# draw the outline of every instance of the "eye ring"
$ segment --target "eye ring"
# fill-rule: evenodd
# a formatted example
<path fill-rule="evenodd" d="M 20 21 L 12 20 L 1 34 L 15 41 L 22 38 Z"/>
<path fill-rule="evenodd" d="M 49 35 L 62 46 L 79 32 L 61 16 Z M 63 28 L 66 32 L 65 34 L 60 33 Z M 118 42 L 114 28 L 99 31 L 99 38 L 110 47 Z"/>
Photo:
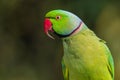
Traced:
<path fill-rule="evenodd" d="M 56 20 L 59 20 L 61 17 L 62 16 L 56 16 Z"/>

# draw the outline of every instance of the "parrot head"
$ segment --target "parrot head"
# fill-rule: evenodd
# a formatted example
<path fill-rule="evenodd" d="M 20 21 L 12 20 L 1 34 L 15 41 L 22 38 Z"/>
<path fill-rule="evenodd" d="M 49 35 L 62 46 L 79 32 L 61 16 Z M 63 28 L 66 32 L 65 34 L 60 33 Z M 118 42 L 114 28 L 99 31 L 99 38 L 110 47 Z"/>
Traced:
<path fill-rule="evenodd" d="M 60 37 L 65 37 L 69 36 L 73 34 L 79 30 L 80 31 L 81 26 L 83 22 L 82 23 L 81 19 L 74 14 L 70 12 L 63 10 L 53 10 L 49 12 L 45 15 L 44 26 L 44 32 L 50 37 L 54 39 L 54 37 L 49 34 L 52 33 L 53 33 Z"/>

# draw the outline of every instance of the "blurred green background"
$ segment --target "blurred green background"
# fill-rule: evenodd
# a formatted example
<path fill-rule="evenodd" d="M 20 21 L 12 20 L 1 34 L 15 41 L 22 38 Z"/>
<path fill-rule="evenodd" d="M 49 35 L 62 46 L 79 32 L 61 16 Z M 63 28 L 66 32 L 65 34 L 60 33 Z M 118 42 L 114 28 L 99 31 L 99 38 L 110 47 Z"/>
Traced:
<path fill-rule="evenodd" d="M 89 27 L 91 29 L 101 38 L 105 40 L 111 51 L 115 62 L 115 80 L 120 80 L 120 27 L 120 1 L 118 0 L 0 0 L 0 80 L 63 80 L 61 69 L 61 58 L 63 54 L 62 43 L 60 40 L 53 40 L 49 38 L 44 34 L 43 29 L 43 25 L 44 17 L 45 13 L 51 10 L 56 9 L 62 9 L 70 11 L 74 13 L 80 17 Z"/>

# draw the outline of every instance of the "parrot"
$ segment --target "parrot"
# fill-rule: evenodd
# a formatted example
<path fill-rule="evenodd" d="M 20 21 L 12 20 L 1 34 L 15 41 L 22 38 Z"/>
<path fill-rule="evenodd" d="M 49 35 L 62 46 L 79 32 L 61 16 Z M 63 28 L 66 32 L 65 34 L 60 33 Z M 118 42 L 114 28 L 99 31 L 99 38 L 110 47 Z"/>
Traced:
<path fill-rule="evenodd" d="M 59 9 L 55 9 L 57 10 L 52 10 L 48 12 L 45 14 L 44 23 L 44 31 L 47 36 L 53 39 L 55 39 L 54 35 L 55 35 L 59 38 L 60 38 L 63 44 L 63 51 L 64 53 L 62 57 L 61 64 L 63 75 L 63 79 L 66 80 L 114 80 L 114 63 L 113 58 L 111 52 L 106 43 L 107 42 L 103 40 L 96 36 L 96 34 L 89 28 L 87 26 L 78 16 L 71 12 L 65 10 Z"/>

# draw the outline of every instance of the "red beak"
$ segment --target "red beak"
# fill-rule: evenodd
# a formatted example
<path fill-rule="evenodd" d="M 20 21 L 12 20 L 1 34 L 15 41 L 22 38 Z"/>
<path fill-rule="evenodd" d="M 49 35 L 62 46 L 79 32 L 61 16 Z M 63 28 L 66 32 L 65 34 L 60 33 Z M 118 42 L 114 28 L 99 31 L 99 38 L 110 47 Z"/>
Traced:
<path fill-rule="evenodd" d="M 52 37 L 49 33 L 49 31 L 53 32 L 52 28 L 52 24 L 49 18 L 46 18 L 44 21 L 44 31 L 46 34 L 47 35 L 51 38 L 54 39 L 54 37 Z"/>

